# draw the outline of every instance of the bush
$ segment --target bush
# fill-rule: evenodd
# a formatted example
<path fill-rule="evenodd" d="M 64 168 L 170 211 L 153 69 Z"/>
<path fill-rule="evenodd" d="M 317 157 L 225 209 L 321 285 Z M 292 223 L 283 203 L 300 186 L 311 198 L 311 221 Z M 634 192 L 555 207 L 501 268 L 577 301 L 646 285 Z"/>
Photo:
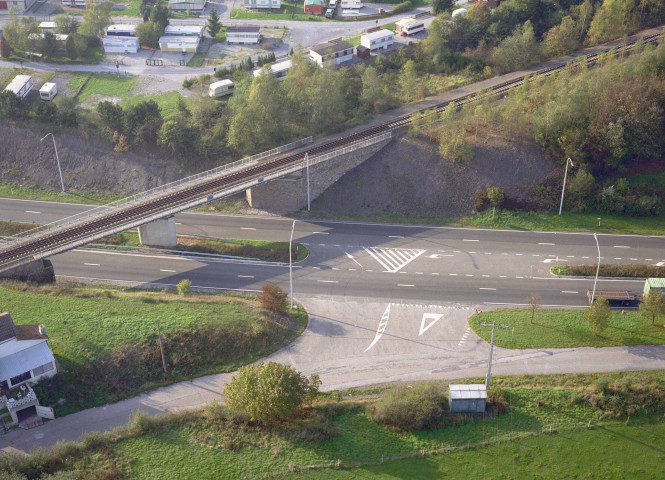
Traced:
<path fill-rule="evenodd" d="M 308 378 L 289 366 L 273 362 L 264 363 L 260 363 L 242 367 L 227 385 L 224 390 L 228 406 L 243 414 L 250 422 L 265 423 L 267 424 L 289 420 L 301 411 L 305 404 L 309 404 L 316 396 L 321 383 L 318 375 L 312 375 Z"/>
<path fill-rule="evenodd" d="M 282 314 L 286 312 L 288 304 L 288 296 L 278 284 L 263 284 L 261 292 L 256 296 L 263 307 L 272 312 L 278 314 Z"/>
<path fill-rule="evenodd" d="M 392 8 L 390 11 L 391 14 L 396 14 L 406 12 L 413 10 L 413 6 L 412 2 L 407 0 L 407 1 L 402 2 Z"/>
<path fill-rule="evenodd" d="M 656 379 L 642 376 L 639 372 L 619 379 L 600 378 L 591 385 L 585 388 L 577 398 L 577 402 L 585 402 L 601 412 L 601 418 L 616 417 L 661 411 L 665 408 L 665 390 L 662 383 Z"/>
<path fill-rule="evenodd" d="M 188 78 L 188 77 L 183 80 L 183 85 L 182 83 L 183 88 L 191 88 L 194 84 L 196 80 L 196 78 Z"/>
<path fill-rule="evenodd" d="M 192 291 L 192 284 L 190 280 L 188 279 L 184 279 L 177 284 L 177 288 L 179 295 L 186 296 L 187 296 L 191 295 Z"/>
<path fill-rule="evenodd" d="M 374 421 L 397 429 L 418 430 L 437 427 L 440 423 L 447 408 L 448 402 L 443 385 L 436 383 L 419 384 L 398 386 L 390 391 L 370 407 L 369 414 Z"/>

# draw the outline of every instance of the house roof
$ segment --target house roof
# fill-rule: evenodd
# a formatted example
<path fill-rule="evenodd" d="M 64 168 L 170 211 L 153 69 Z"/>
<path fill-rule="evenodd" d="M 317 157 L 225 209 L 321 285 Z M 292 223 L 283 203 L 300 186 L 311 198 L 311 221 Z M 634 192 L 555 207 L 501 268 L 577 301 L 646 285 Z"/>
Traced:
<path fill-rule="evenodd" d="M 449 385 L 450 400 L 469 399 L 486 399 L 487 397 L 486 387 L 485 384 L 459 384 L 455 385 Z"/>
<path fill-rule="evenodd" d="M 394 33 L 390 31 L 385 29 L 382 29 L 377 31 L 365 34 L 365 35 L 361 36 L 366 39 L 371 40 L 387 37 L 389 36 L 394 37 Z"/>
<path fill-rule="evenodd" d="M 5 91 L 10 91 L 16 94 L 18 94 L 21 89 L 25 86 L 25 84 L 32 80 L 32 77 L 29 75 L 17 75 L 10 83 L 5 89 Z"/>
<path fill-rule="evenodd" d="M 49 362 L 53 362 L 54 358 L 45 340 L 29 340 L 23 341 L 11 340 L 1 345 L 0 346 L 0 381 L 4 381 L 45 364 Z"/>
<path fill-rule="evenodd" d="M 195 26 L 173 25 L 169 25 L 165 27 L 165 36 L 183 35 L 197 35 L 201 36 L 203 33 L 204 26 Z"/>
<path fill-rule="evenodd" d="M 249 25 L 238 25 L 234 26 L 228 26 L 226 30 L 227 36 L 229 32 L 234 33 L 257 33 L 261 30 L 259 26 Z"/>
<path fill-rule="evenodd" d="M 304 5 L 309 6 L 322 6 L 323 4 L 323 0 L 305 0 Z"/>
<path fill-rule="evenodd" d="M 406 18 L 396 22 L 396 26 L 397 25 L 404 27 L 411 27 L 423 25 L 425 24 L 421 21 L 413 18 Z"/>
<path fill-rule="evenodd" d="M 201 41 L 199 37 L 191 36 L 162 36 L 159 40 L 159 44 L 166 43 L 174 43 L 193 44 L 197 44 Z"/>
<path fill-rule="evenodd" d="M 348 49 L 352 49 L 353 47 L 350 43 L 343 41 L 337 41 L 333 42 L 329 42 L 315 45 L 310 48 L 310 50 L 322 56 L 326 54 L 334 53 L 340 51 Z"/>
<path fill-rule="evenodd" d="M 48 340 L 48 336 L 40 333 L 38 324 L 30 324 L 26 325 L 16 325 L 17 333 L 17 340 L 21 341 L 28 340 L 37 340 L 41 339 Z M 44 87 L 48 85 L 55 86 L 55 83 L 45 83 L 40 91 L 44 89 Z M 49 92 L 50 89 L 44 90 Z"/>
<path fill-rule="evenodd" d="M 54 29 L 57 27 L 56 22 L 48 21 L 42 21 L 44 22 L 40 22 L 38 26 L 41 29 Z"/>
<path fill-rule="evenodd" d="M 0 314 L 0 342 L 3 342 L 17 336 L 17 330 L 12 318 L 9 313 L 5 312 L 5 313 Z"/>

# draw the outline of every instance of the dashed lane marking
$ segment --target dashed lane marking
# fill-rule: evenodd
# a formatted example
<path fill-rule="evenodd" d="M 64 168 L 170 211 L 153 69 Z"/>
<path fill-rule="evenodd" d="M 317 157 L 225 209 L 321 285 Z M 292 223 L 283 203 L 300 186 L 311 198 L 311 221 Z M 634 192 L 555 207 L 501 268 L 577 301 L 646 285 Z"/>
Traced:
<path fill-rule="evenodd" d="M 255 276 L 247 275 L 238 275 L 238 278 L 248 278 L 253 279 L 254 277 Z"/>
<path fill-rule="evenodd" d="M 561 291 L 561 293 L 568 294 L 577 294 L 580 292 L 576 291 Z"/>
<path fill-rule="evenodd" d="M 37 211 L 26 210 L 25 213 L 38 214 L 42 213 L 41 212 Z"/>
<path fill-rule="evenodd" d="M 100 266 L 100 264 L 96 263 L 84 263 L 84 265 L 89 266 Z"/>
<path fill-rule="evenodd" d="M 176 272 L 175 270 L 167 269 L 160 269 L 160 272 L 177 273 Z"/>
<path fill-rule="evenodd" d="M 317 282 L 322 283 L 340 283 L 336 280 L 317 280 Z"/>
<path fill-rule="evenodd" d="M 496 288 L 488 287 L 479 287 L 480 290 L 485 290 L 496 291 Z"/>

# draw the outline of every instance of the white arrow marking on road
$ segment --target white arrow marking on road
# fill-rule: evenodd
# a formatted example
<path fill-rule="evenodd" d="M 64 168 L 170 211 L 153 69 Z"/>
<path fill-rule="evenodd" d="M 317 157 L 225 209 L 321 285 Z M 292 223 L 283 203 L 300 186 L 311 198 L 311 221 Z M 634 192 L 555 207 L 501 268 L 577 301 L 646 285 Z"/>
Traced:
<path fill-rule="evenodd" d="M 430 254 L 432 255 L 428 255 L 427 258 L 438 259 L 438 258 L 447 257 L 452 257 L 455 255 L 449 254 Z"/>
<path fill-rule="evenodd" d="M 660 267 L 662 266 L 665 266 L 665 261 L 662 261 L 657 263 L 654 265 Z"/>
<path fill-rule="evenodd" d="M 363 353 L 367 352 L 370 349 L 378 342 L 385 330 L 387 326 L 388 321 L 390 312 L 390 305 L 389 303 L 382 317 L 380 322 L 374 339 L 370 345 L 365 349 Z"/>
<path fill-rule="evenodd" d="M 539 262 L 542 263 L 548 263 L 546 264 L 552 263 L 558 260 L 553 258 L 549 258 Z M 563 259 L 559 259 L 560 262 L 567 262 L 568 260 Z"/>
<path fill-rule="evenodd" d="M 352 260 L 362 268 L 364 267 L 356 260 L 355 259 L 352 255 L 347 252 L 345 252 L 346 256 L 350 259 Z"/>
<path fill-rule="evenodd" d="M 439 320 L 444 314 L 430 313 L 425 313 L 422 318 L 421 323 L 419 335 L 420 336 Z M 430 322 L 427 324 L 426 326 L 426 322 Z"/>

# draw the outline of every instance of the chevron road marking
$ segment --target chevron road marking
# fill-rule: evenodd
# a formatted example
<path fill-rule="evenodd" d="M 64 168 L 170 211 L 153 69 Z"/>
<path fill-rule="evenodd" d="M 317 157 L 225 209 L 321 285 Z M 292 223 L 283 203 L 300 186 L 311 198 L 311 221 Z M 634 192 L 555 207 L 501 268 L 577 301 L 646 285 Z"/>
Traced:
<path fill-rule="evenodd" d="M 426 252 L 426 250 L 418 249 L 379 248 L 369 247 L 363 247 L 364 250 L 371 256 L 387 271 L 394 274 L 421 255 Z"/>

